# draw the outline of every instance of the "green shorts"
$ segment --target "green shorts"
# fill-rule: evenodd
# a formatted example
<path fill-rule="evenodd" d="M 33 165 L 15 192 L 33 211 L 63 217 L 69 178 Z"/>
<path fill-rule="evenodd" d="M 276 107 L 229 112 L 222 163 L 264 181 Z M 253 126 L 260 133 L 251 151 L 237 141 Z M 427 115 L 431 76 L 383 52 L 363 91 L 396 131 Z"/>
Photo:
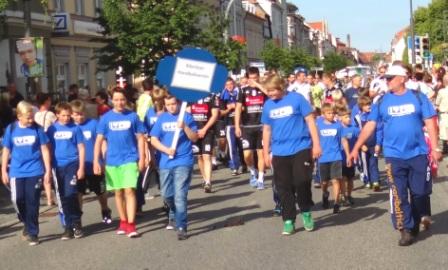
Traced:
<path fill-rule="evenodd" d="M 128 188 L 133 188 L 135 189 L 137 185 L 137 181 L 139 174 L 137 163 L 128 163 L 118 166 L 106 166 L 105 170 L 106 174 L 106 189 L 109 191 Z"/>

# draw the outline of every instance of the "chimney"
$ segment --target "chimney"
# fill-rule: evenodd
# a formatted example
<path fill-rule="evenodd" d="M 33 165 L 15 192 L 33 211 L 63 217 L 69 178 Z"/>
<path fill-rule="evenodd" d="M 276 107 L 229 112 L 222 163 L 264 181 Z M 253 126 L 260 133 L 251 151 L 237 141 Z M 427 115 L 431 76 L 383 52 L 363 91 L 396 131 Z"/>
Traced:
<path fill-rule="evenodd" d="M 350 34 L 347 34 L 347 48 L 350 49 L 351 47 L 351 39 Z"/>

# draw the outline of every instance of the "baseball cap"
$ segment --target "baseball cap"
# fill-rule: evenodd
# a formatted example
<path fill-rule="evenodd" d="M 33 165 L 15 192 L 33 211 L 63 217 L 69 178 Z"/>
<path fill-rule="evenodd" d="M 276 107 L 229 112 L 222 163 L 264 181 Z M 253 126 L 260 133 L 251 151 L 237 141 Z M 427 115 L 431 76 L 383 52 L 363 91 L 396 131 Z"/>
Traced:
<path fill-rule="evenodd" d="M 407 76 L 407 71 L 402 66 L 398 65 L 393 65 L 389 67 L 386 72 L 385 75 L 386 79 L 387 77 L 402 76 Z"/>

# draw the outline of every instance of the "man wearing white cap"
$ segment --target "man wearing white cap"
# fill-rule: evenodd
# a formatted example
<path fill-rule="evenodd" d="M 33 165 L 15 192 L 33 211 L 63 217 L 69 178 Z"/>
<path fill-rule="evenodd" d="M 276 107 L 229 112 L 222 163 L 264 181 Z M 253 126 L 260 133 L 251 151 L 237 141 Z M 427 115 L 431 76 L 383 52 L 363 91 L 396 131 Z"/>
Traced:
<path fill-rule="evenodd" d="M 441 160 L 441 150 L 437 148 L 437 133 L 433 118 L 437 114 L 426 96 L 418 92 L 406 88 L 405 84 L 407 76 L 406 70 L 402 66 L 394 65 L 389 68 L 385 75 L 390 91 L 385 94 L 373 107 L 367 123 L 364 127 L 349 157 L 357 160 L 359 149 L 373 132 L 378 122 L 382 122 L 384 130 L 383 151 L 386 161 L 386 168 L 390 191 L 392 222 L 394 227 L 401 232 L 400 246 L 408 246 L 414 242 L 414 238 L 418 233 L 420 223 L 422 218 L 430 215 L 430 205 L 429 196 L 432 190 L 431 174 L 428 159 L 428 147 L 425 142 L 423 129 L 425 125 L 431 140 L 431 154 L 434 161 Z M 409 193 L 411 198 L 407 198 Z"/>

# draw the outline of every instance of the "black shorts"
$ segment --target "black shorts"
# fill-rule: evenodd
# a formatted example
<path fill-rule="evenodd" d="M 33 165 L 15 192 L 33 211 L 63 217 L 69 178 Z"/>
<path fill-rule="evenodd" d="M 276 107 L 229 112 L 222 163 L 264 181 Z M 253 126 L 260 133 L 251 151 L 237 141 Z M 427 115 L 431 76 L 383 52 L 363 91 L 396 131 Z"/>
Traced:
<path fill-rule="evenodd" d="M 354 166 L 348 167 L 345 165 L 343 166 L 342 167 L 342 176 L 348 178 L 350 180 L 352 180 L 354 178 L 355 174 L 355 168 Z"/>
<path fill-rule="evenodd" d="M 242 129 L 242 133 L 241 140 L 243 150 L 253 150 L 262 149 L 262 128 L 260 127 L 244 127 L 243 125 Z"/>
<path fill-rule="evenodd" d="M 216 138 L 225 138 L 226 136 L 226 126 L 225 121 L 219 120 L 218 120 L 215 125 L 215 129 L 214 129 L 216 136 Z"/>
<path fill-rule="evenodd" d="M 342 161 L 332 161 L 334 162 L 319 163 L 319 169 L 320 177 L 321 181 L 327 181 L 335 179 L 341 179 L 342 177 Z"/>
<path fill-rule="evenodd" d="M 105 180 L 105 176 L 103 175 L 97 176 L 99 175 L 85 175 L 85 178 L 77 181 L 77 187 L 78 193 L 80 193 L 84 195 L 86 194 L 87 188 L 91 191 L 92 191 L 97 195 L 101 195 L 106 192 Z"/>
<path fill-rule="evenodd" d="M 204 138 L 200 139 L 192 145 L 194 155 L 211 154 L 213 149 L 214 143 L 214 132 L 210 131 L 208 132 L 207 132 Z"/>

